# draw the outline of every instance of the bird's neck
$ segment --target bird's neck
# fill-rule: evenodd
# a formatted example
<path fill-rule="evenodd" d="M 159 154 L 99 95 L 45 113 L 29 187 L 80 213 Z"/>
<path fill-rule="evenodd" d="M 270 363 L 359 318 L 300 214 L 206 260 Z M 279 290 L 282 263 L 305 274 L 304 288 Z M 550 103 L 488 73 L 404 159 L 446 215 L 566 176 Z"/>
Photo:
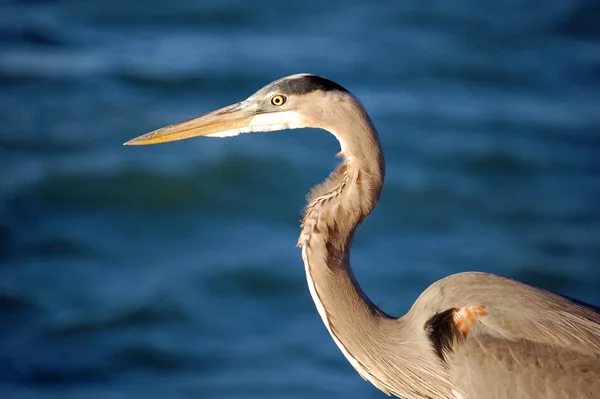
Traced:
<path fill-rule="evenodd" d="M 325 181 L 311 192 L 302 225 L 302 230 L 298 244 L 301 248 L 310 292 L 325 326 L 344 355 L 361 376 L 389 395 L 393 394 L 399 397 L 448 398 L 451 386 L 443 369 L 435 367 L 436 361 L 427 340 L 424 330 L 406 317 L 392 318 L 379 309 L 365 294 L 354 277 L 350 264 L 350 251 L 356 227 L 370 214 L 378 202 L 384 180 L 384 161 L 376 130 L 362 106 L 356 101 L 353 108 L 342 109 L 341 118 L 324 127 L 335 135 L 341 144 L 344 161 Z M 425 390 L 427 395 L 419 395 Z"/>
<path fill-rule="evenodd" d="M 377 204 L 383 183 L 384 173 L 384 162 L 376 132 L 370 123 L 369 128 L 370 136 L 360 142 L 365 148 L 353 147 L 342 141 L 344 161 L 329 177 L 324 183 L 314 189 L 306 209 L 298 244 L 301 248 L 311 295 L 322 319 L 334 340 L 346 357 L 362 376 L 377 385 L 369 371 L 369 346 L 377 344 L 377 340 L 384 336 L 380 331 L 382 321 L 389 318 L 364 293 L 355 279 L 350 264 L 350 251 L 356 227 L 367 217 Z"/>

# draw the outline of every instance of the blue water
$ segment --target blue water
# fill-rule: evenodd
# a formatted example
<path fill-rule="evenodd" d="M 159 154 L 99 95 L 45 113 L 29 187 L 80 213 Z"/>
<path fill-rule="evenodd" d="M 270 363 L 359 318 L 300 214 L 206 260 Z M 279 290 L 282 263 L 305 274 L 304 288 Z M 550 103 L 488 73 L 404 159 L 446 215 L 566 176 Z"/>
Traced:
<path fill-rule="evenodd" d="M 391 314 L 401 315 L 428 284 L 451 273 L 476 269 L 501 274 L 600 305 L 600 8 L 596 0 L 528 2 L 506 1 L 241 1 L 40 1 L 1 1 L 0 7 L 0 398 L 381 398 L 385 396 L 359 377 L 331 341 L 310 299 L 296 242 L 304 194 L 333 168 L 338 147 L 333 137 L 319 130 L 298 130 L 225 139 L 199 139 L 152 147 L 122 147 L 122 142 L 159 127 L 244 99 L 268 82 L 292 73 L 313 72 L 336 80 L 361 98 L 380 132 L 388 164 L 385 189 L 379 206 L 357 233 L 353 262 L 357 277 L 370 297 Z"/>

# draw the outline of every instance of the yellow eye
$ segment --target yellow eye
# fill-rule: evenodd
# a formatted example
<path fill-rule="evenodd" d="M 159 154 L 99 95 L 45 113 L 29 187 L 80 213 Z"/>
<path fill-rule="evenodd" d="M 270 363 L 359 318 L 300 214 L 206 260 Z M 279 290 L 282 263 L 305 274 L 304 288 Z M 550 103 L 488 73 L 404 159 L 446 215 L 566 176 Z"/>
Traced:
<path fill-rule="evenodd" d="M 271 98 L 271 104 L 275 106 L 279 106 L 283 105 L 286 101 L 286 99 L 284 96 L 280 95 L 276 95 Z"/>

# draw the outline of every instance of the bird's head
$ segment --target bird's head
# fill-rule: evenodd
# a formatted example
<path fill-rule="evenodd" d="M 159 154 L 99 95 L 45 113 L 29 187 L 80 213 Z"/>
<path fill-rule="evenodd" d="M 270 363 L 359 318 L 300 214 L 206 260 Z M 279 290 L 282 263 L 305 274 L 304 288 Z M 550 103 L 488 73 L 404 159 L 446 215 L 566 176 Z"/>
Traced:
<path fill-rule="evenodd" d="M 263 132 L 308 127 L 316 127 L 328 129 L 328 121 L 336 118 L 331 107 L 333 101 L 341 104 L 345 102 L 354 103 L 355 99 L 346 89 L 334 82 L 319 76 L 307 74 L 297 74 L 280 79 L 267 85 L 245 100 L 189 120 L 164 127 L 126 142 L 125 145 L 138 145 L 155 144 L 185 139 L 198 136 L 215 137 L 227 137 L 252 132 Z"/>

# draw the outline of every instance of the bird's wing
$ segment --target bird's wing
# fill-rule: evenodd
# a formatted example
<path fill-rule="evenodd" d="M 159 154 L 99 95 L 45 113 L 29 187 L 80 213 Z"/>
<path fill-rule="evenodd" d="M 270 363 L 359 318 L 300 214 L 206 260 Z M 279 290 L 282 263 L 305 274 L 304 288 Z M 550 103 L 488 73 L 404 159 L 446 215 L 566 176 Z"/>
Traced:
<path fill-rule="evenodd" d="M 600 396 L 600 313 L 597 308 L 515 281 L 495 276 L 476 273 L 452 276 L 448 281 L 441 280 L 431 291 L 438 296 L 438 310 L 425 324 L 425 329 L 436 353 L 448 368 L 451 377 L 464 398 L 591 398 Z M 456 303 L 450 308 L 447 303 Z"/>

